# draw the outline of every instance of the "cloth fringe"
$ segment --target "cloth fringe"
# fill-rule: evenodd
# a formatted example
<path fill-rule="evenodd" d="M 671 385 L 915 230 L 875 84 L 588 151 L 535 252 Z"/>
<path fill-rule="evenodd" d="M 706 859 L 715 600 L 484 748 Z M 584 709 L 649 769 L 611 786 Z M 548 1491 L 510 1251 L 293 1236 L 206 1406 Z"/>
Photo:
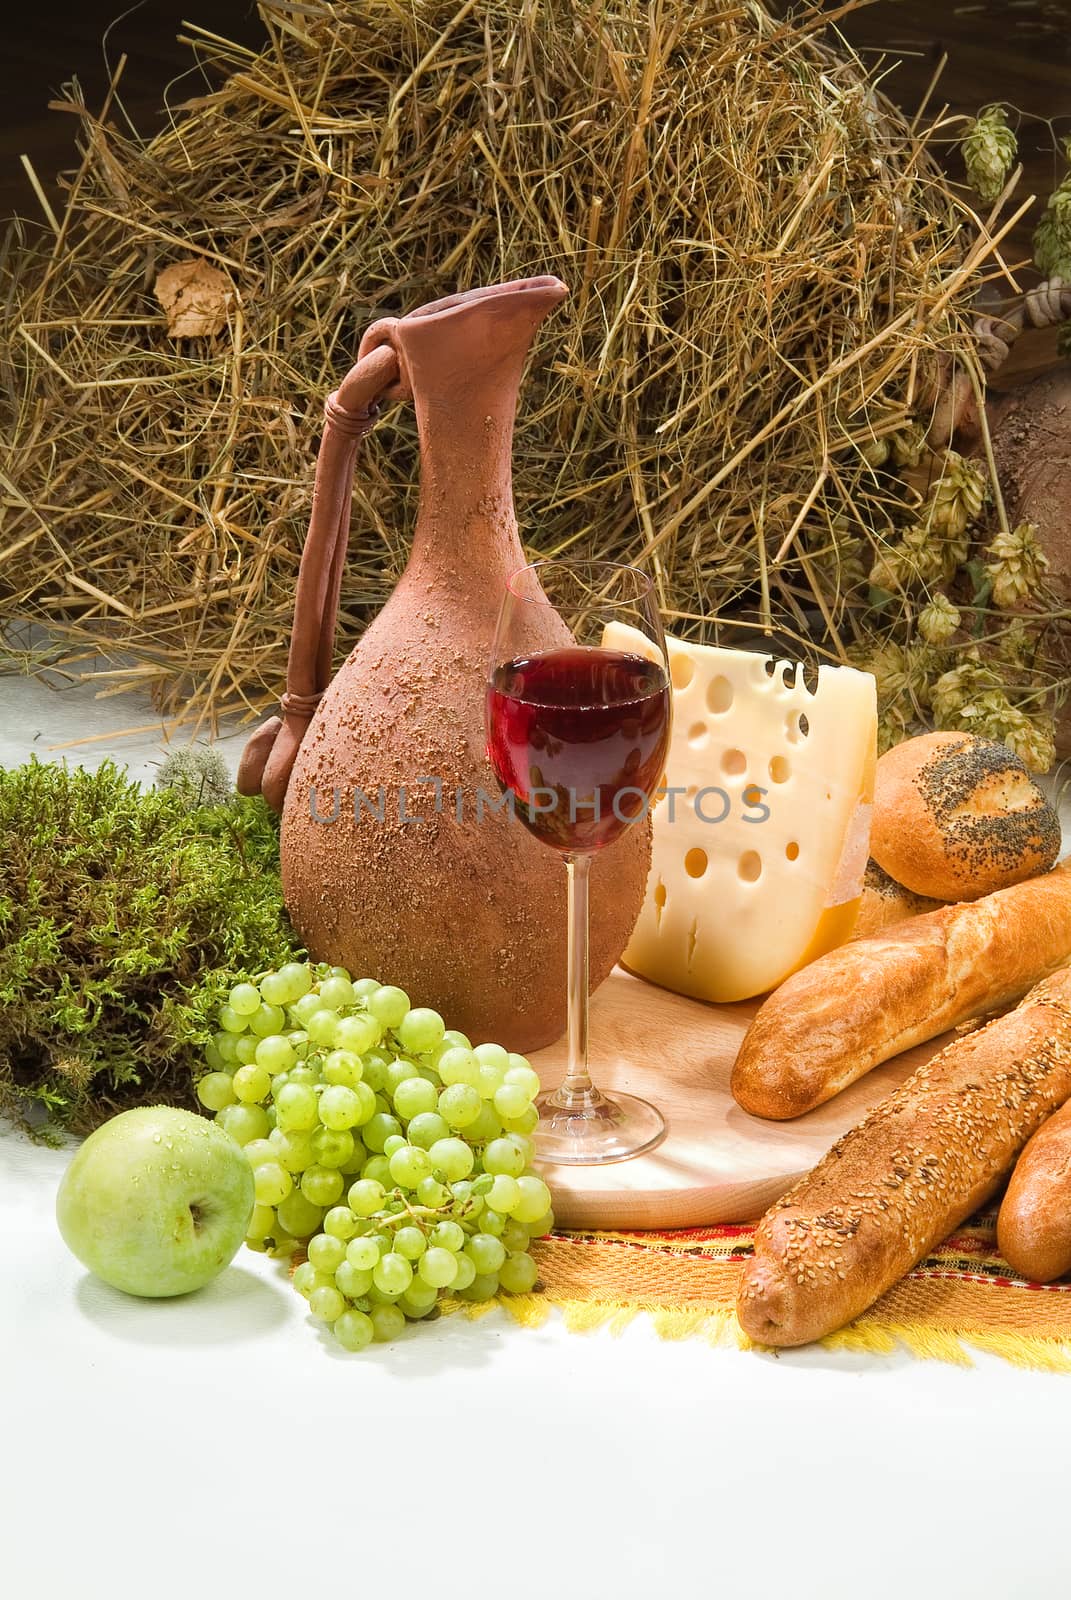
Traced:
<path fill-rule="evenodd" d="M 660 1338 L 676 1341 L 699 1337 L 714 1348 L 730 1346 L 776 1354 L 770 1347 L 755 1345 L 740 1329 L 734 1312 L 723 1308 L 674 1308 L 622 1302 L 557 1300 L 544 1293 L 503 1297 L 491 1302 L 463 1306 L 468 1317 L 476 1319 L 499 1305 L 515 1322 L 528 1329 L 540 1328 L 557 1310 L 570 1334 L 585 1334 L 605 1329 L 619 1337 L 636 1319 L 647 1318 Z M 1060 1373 L 1071 1372 L 1071 1340 L 976 1330 L 965 1332 L 910 1324 L 858 1322 L 820 1340 L 821 1347 L 887 1357 L 902 1348 L 918 1359 L 936 1360 L 966 1368 L 973 1367 L 972 1350 L 993 1354 L 1021 1368 Z"/>
<path fill-rule="evenodd" d="M 541 1327 L 555 1309 L 571 1333 L 607 1330 L 618 1336 L 639 1316 L 648 1319 L 661 1339 L 676 1340 L 699 1338 L 711 1345 L 778 1353 L 752 1343 L 740 1327 L 735 1314 L 736 1285 L 742 1265 L 751 1255 L 752 1226 L 734 1225 L 659 1233 L 556 1234 L 534 1247 L 541 1274 L 541 1292 L 496 1300 L 519 1325 Z M 1071 1282 L 1040 1286 L 1018 1277 L 996 1251 L 994 1213 L 982 1213 L 953 1236 L 856 1321 L 819 1341 L 825 1349 L 862 1353 L 880 1360 L 904 1349 L 915 1357 L 969 1368 L 980 1351 L 1028 1370 L 1071 1373 Z M 490 1307 L 465 1307 L 476 1314 Z"/>

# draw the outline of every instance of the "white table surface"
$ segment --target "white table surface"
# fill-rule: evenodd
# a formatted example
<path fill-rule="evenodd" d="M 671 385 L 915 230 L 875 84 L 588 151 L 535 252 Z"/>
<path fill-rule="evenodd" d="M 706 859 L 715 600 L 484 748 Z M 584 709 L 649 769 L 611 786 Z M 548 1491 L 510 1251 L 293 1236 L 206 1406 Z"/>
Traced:
<path fill-rule="evenodd" d="M 812 1349 L 775 1356 L 661 1341 L 641 1318 L 621 1334 L 567 1335 L 556 1316 L 535 1332 L 514 1326 L 503 1312 L 415 1327 L 395 1344 L 347 1357 L 316 1327 L 279 1264 L 246 1252 L 203 1293 L 177 1302 L 136 1302 L 96 1282 L 66 1251 L 52 1221 L 55 1190 L 68 1156 L 0 1133 L 0 1214 L 5 1249 L 0 1308 L 0 1594 L 23 1600 L 62 1595 L 214 1600 L 225 1595 L 460 1600 L 462 1596 L 575 1600 L 703 1600 L 735 1594 L 793 1600 L 1006 1600 L 1068 1593 L 1071 1565 L 1065 1537 L 1071 1441 L 1071 1376 L 1028 1372 L 979 1353 L 972 1368 Z M 55 694 L 28 680 L 0 678 L 0 766 L 98 731 L 152 722 L 151 710 L 127 696 L 95 703 L 91 686 Z M 89 766 L 114 754 L 148 777 L 162 742 L 153 735 L 85 744 L 64 754 Z M 222 747 L 236 759 L 240 737 Z"/>

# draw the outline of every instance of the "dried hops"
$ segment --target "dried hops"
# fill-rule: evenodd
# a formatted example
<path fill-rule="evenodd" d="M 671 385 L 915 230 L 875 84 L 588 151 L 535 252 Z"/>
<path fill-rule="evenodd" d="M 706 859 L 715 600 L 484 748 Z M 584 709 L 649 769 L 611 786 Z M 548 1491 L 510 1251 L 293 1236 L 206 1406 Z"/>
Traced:
<path fill-rule="evenodd" d="M 948 450 L 940 475 L 933 487 L 930 502 L 923 521 L 928 531 L 940 537 L 959 540 L 980 513 L 985 500 L 988 486 L 985 470 L 978 462 L 965 458 L 953 450 Z"/>
<path fill-rule="evenodd" d="M 1010 609 L 1036 592 L 1048 567 L 1048 559 L 1038 543 L 1036 525 L 1024 521 L 1007 533 L 999 532 L 987 548 L 993 559 L 984 568 L 992 584 L 992 594 L 996 605 L 1002 609 Z"/>
<path fill-rule="evenodd" d="M 1068 173 L 1052 193 L 1034 234 L 1034 255 L 1038 269 L 1047 278 L 1058 277 L 1066 281 L 1071 279 L 1071 173 Z M 1064 143 L 1065 158 L 1071 162 L 1071 136 Z"/>
<path fill-rule="evenodd" d="M 931 703 L 936 726 L 959 729 L 1005 743 L 1031 771 L 1044 772 L 1052 765 L 1055 753 L 1051 719 L 1031 716 L 1009 698 L 1007 674 L 997 666 L 980 660 L 977 651 L 968 650 L 959 664 L 944 673 L 934 684 Z"/>
<path fill-rule="evenodd" d="M 956 633 L 961 624 L 961 612 L 944 593 L 937 591 L 930 598 L 919 614 L 918 623 L 919 634 L 928 644 L 943 644 Z"/>
<path fill-rule="evenodd" d="M 924 727 L 968 732 L 1007 744 L 1033 772 L 1046 772 L 1056 757 L 1052 715 L 1039 707 L 1031 686 L 1037 631 L 1022 618 L 1016 618 L 987 653 L 963 637 L 965 613 L 939 590 L 922 605 L 917 618 L 917 636 L 903 642 L 888 640 L 878 649 L 859 656 L 859 663 L 874 673 L 877 684 L 879 747 L 882 752 Z"/>
<path fill-rule="evenodd" d="M 992 105 L 982 110 L 970 126 L 961 146 L 968 182 L 984 202 L 991 203 L 997 200 L 1007 183 L 1017 155 L 1017 142 L 1015 134 L 1008 124 L 1006 112 L 1001 105 Z"/>
<path fill-rule="evenodd" d="M 900 538 L 881 547 L 870 571 L 870 584 L 892 593 L 947 584 L 967 561 L 970 547 L 969 529 L 981 513 L 987 494 L 988 482 L 982 466 L 951 449 L 939 454 L 921 451 L 915 463 L 926 491 L 915 521 L 902 532 Z"/>

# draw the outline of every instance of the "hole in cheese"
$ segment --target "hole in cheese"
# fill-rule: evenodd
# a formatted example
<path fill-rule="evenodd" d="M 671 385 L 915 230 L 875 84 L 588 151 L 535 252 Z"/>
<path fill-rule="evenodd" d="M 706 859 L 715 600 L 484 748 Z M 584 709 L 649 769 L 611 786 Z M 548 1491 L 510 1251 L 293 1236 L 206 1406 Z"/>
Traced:
<path fill-rule="evenodd" d="M 776 783 L 785 783 L 791 775 L 791 764 L 784 755 L 777 755 L 772 758 L 769 764 L 769 770 L 772 781 Z"/>
<path fill-rule="evenodd" d="M 655 908 L 656 926 L 661 927 L 662 912 L 666 904 L 667 894 L 664 882 L 660 878 L 655 887 L 653 896 Z"/>
<path fill-rule="evenodd" d="M 788 860 L 794 861 L 799 858 L 800 850 L 799 844 L 795 841 L 790 841 L 786 846 L 785 854 Z"/>
<path fill-rule="evenodd" d="M 709 710 L 714 714 L 724 714 L 731 709 L 733 702 L 733 689 L 729 679 L 722 675 L 717 675 L 709 683 L 706 697 Z"/>
<path fill-rule="evenodd" d="M 687 687 L 693 679 L 695 671 L 694 662 L 685 654 L 673 654 L 670 667 L 672 684 L 676 689 L 681 690 Z"/>
<path fill-rule="evenodd" d="M 789 743 L 797 744 L 807 737 L 809 726 L 806 716 L 797 710 L 792 710 L 786 718 L 785 735 Z"/>
<path fill-rule="evenodd" d="M 701 747 L 706 744 L 709 738 L 709 730 L 704 722 L 695 722 L 688 731 L 688 742 L 694 747 Z"/>
<path fill-rule="evenodd" d="M 706 851 L 699 847 L 694 847 L 686 853 L 684 860 L 685 871 L 691 878 L 701 878 L 707 870 L 708 858 Z"/>
<path fill-rule="evenodd" d="M 731 776 L 740 776 L 746 771 L 747 760 L 743 751 L 736 749 L 730 749 L 725 752 L 722 759 L 722 766 L 725 773 Z"/>
<path fill-rule="evenodd" d="M 755 851 L 746 851 L 740 858 L 738 865 L 738 875 L 744 882 L 756 882 L 761 875 L 762 869 L 761 856 Z"/>

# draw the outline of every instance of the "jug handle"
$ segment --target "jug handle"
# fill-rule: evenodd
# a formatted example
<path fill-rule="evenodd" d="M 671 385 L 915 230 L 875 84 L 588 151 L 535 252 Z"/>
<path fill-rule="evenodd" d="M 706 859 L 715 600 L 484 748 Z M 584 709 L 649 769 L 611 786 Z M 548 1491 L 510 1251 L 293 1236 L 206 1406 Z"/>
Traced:
<path fill-rule="evenodd" d="M 262 794 L 271 809 L 281 813 L 289 779 L 301 742 L 322 696 L 332 679 L 334 638 L 343 569 L 348 543 L 353 474 L 360 439 L 374 427 L 380 400 L 404 396 L 409 392 L 389 339 L 390 325 L 387 321 L 367 331 L 357 363 L 325 402 L 325 423 L 318 452 L 309 525 L 299 567 L 285 691 L 280 700 L 280 714 L 268 718 L 247 741 L 238 767 L 237 788 L 244 795 Z"/>

